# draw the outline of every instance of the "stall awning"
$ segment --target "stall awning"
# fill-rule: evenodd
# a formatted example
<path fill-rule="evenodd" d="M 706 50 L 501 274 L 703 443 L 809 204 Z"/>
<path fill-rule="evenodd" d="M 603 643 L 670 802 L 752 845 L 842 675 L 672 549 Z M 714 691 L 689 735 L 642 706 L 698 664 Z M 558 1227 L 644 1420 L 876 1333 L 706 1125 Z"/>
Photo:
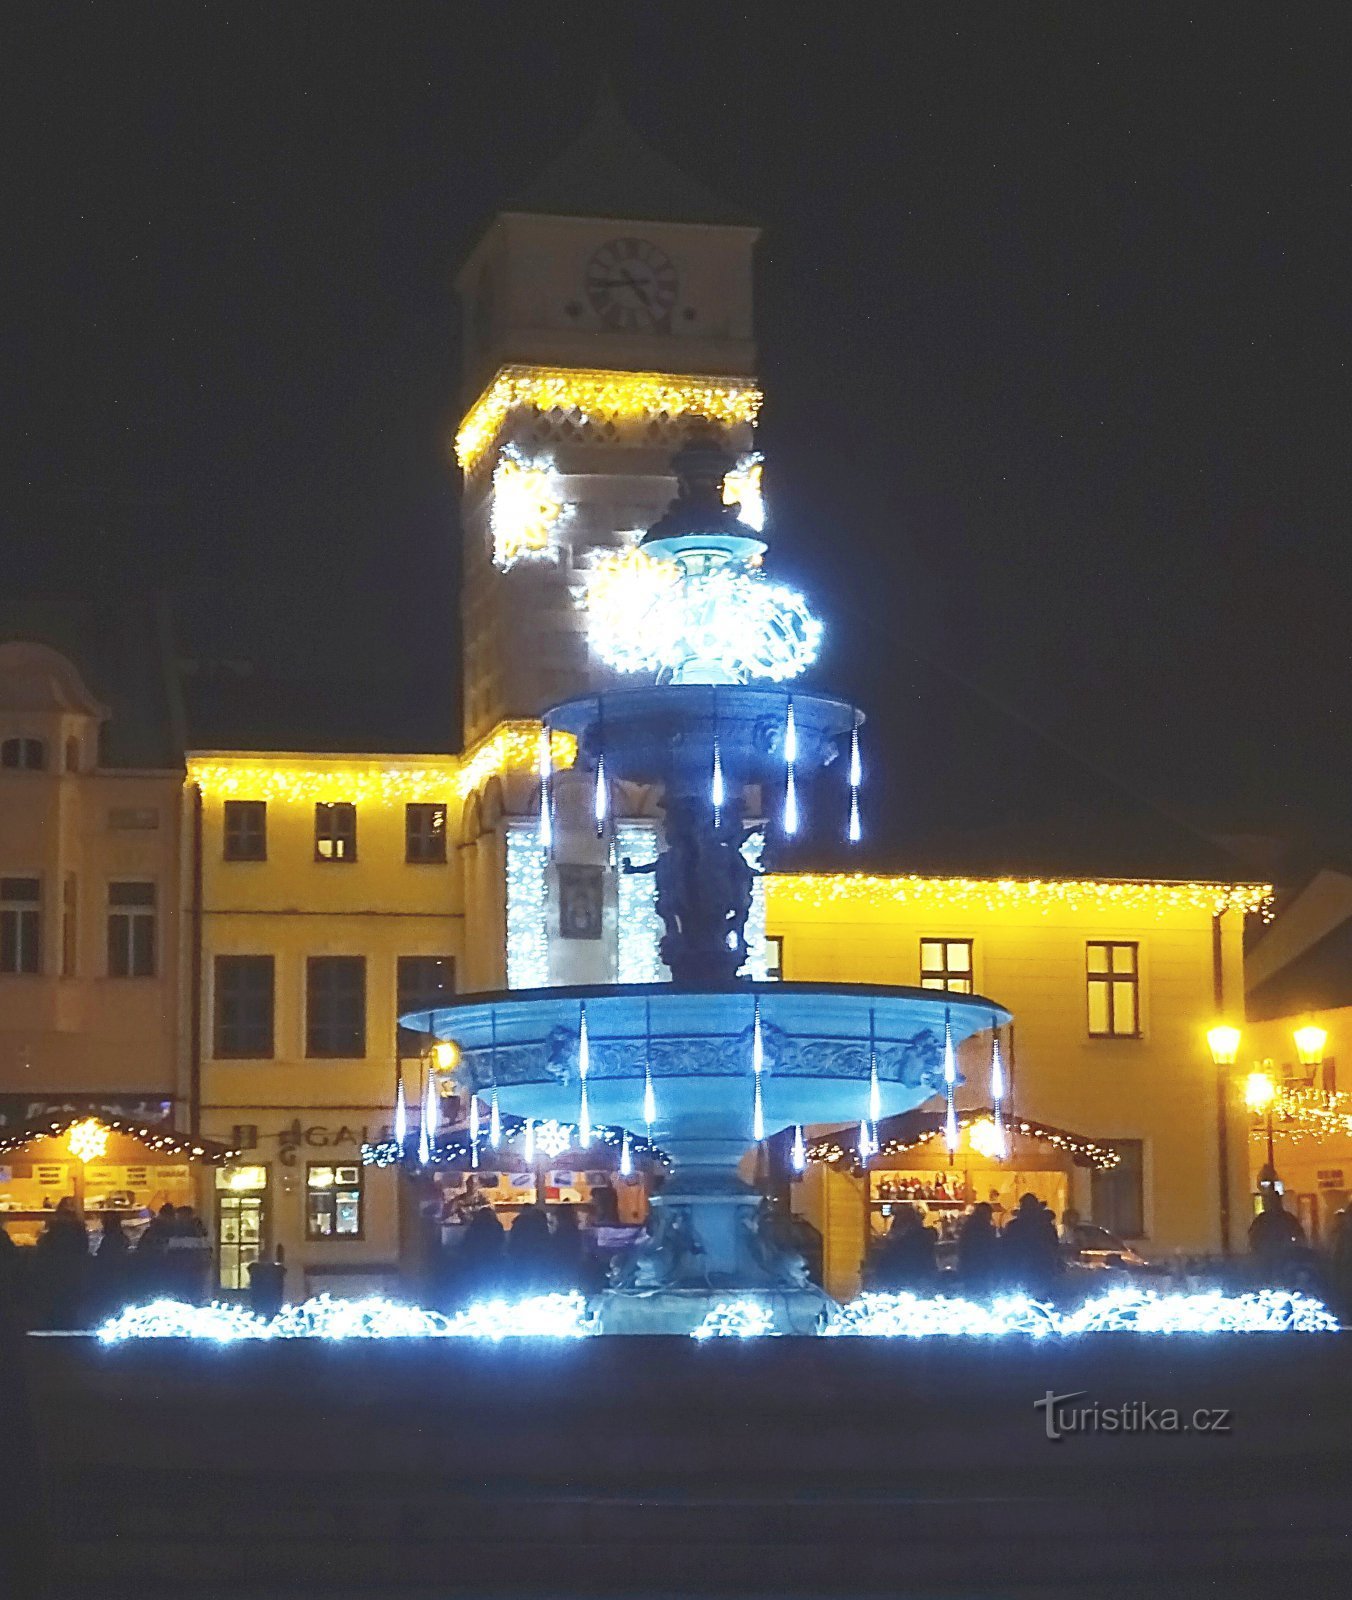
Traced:
<path fill-rule="evenodd" d="M 1009 1134 L 1039 1142 L 1068 1156 L 1077 1165 L 1102 1171 L 1118 1166 L 1121 1157 L 1109 1145 L 1082 1135 L 1005 1112 L 1004 1125 Z M 944 1134 L 945 1113 L 941 1110 L 914 1110 L 879 1122 L 877 1128 L 879 1157 L 900 1156 Z M 813 1142 L 807 1148 L 808 1160 L 842 1166 L 856 1172 L 863 1171 L 858 1152 L 858 1126 L 854 1126 Z M 957 1119 L 960 1130 L 993 1118 L 993 1108 L 987 1105 L 959 1109 Z"/>
<path fill-rule="evenodd" d="M 192 1138 L 160 1125 L 134 1123 L 120 1119 L 75 1112 L 57 1117 L 17 1125 L 0 1130 L 0 1155 L 14 1151 L 38 1139 L 64 1137 L 78 1124 L 92 1123 L 112 1134 L 131 1138 L 153 1152 L 212 1165 L 222 1165 L 237 1158 L 238 1152 L 221 1143 L 203 1138 Z"/>

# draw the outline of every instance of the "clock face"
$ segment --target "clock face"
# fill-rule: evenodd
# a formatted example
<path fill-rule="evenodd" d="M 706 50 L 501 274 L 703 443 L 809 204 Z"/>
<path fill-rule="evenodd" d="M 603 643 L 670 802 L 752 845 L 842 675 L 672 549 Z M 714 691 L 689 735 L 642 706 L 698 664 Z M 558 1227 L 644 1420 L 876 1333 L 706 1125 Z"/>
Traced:
<path fill-rule="evenodd" d="M 670 331 L 671 314 L 677 298 L 677 272 L 669 257 L 659 247 L 638 238 L 620 238 L 600 247 L 591 257 L 586 274 L 586 294 L 596 314 L 611 328 L 626 331 Z"/>

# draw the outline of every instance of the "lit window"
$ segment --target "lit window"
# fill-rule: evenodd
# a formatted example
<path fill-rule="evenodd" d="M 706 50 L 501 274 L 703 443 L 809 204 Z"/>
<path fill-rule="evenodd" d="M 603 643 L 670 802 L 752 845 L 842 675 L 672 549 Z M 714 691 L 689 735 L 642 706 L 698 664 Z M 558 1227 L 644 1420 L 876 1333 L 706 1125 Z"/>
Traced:
<path fill-rule="evenodd" d="M 0 742 L 0 769 L 40 771 L 45 769 L 46 753 L 43 741 L 31 738 L 13 737 Z"/>
<path fill-rule="evenodd" d="M 783 976 L 783 952 L 784 940 L 782 936 L 767 935 L 764 940 L 765 954 L 765 977 L 771 980 L 781 980 Z"/>
<path fill-rule="evenodd" d="M 317 803 L 315 809 L 315 858 L 319 861 L 355 861 L 357 856 L 356 810 L 354 803 L 338 802 L 334 803 Z"/>
<path fill-rule="evenodd" d="M 973 971 L 973 941 L 969 939 L 921 939 L 920 944 L 920 984 L 922 988 L 950 991 L 969 994 L 974 992 Z"/>
<path fill-rule="evenodd" d="M 149 882 L 122 882 L 109 884 L 108 896 L 107 943 L 108 976 L 116 978 L 151 977 L 155 975 L 156 925 L 156 886 Z"/>
<path fill-rule="evenodd" d="M 360 1238 L 363 1230 L 363 1203 L 362 1170 L 361 1165 L 329 1165 L 309 1164 L 307 1168 L 306 1239 Z"/>
<path fill-rule="evenodd" d="M 41 972 L 41 884 L 39 878 L 0 878 L 0 975 L 35 975 Z"/>
<path fill-rule="evenodd" d="M 365 981 L 365 958 L 358 956 L 311 957 L 307 961 L 307 1056 L 314 1058 L 363 1058 L 366 1052 Z"/>
<path fill-rule="evenodd" d="M 1140 1037 L 1138 945 L 1134 942 L 1092 941 L 1087 943 L 1087 980 L 1089 1032 L 1092 1037 Z"/>
<path fill-rule="evenodd" d="M 424 803 L 411 803 L 406 806 L 406 862 L 411 863 L 444 863 L 447 858 L 446 825 L 447 812 L 444 804 Z"/>
<path fill-rule="evenodd" d="M 266 834 L 267 806 L 264 801 L 225 801 L 224 806 L 224 839 L 223 858 L 228 861 L 265 861 L 267 856 L 267 838 Z"/>
<path fill-rule="evenodd" d="M 214 1056 L 224 1059 L 271 1059 L 274 1051 L 274 958 L 269 955 L 232 955 L 216 957 L 214 967 Z"/>

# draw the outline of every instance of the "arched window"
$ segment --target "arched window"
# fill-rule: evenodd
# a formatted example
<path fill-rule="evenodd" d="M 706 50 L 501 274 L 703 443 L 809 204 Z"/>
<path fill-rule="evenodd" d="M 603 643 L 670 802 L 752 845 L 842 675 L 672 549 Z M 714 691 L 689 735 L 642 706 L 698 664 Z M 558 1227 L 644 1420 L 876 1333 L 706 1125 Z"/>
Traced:
<path fill-rule="evenodd" d="M 0 742 L 0 769 L 41 771 L 45 768 L 46 754 L 44 742 L 38 739 L 14 737 Z"/>

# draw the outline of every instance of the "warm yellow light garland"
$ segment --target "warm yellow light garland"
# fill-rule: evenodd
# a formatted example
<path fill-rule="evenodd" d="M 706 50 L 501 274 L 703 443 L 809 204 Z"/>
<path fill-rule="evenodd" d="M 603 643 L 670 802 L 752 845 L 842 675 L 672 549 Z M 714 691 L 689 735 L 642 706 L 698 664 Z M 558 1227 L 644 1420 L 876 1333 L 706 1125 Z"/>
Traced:
<path fill-rule="evenodd" d="M 487 454 L 512 410 L 522 406 L 539 411 L 575 410 L 588 420 L 698 416 L 726 426 L 735 423 L 755 424 L 763 394 L 753 379 L 737 377 L 524 366 L 504 366 L 466 414 L 454 440 L 457 459 L 463 471 L 470 472 Z"/>
<path fill-rule="evenodd" d="M 219 755 L 188 759 L 188 777 L 210 799 L 252 799 L 289 803 L 338 800 L 360 803 L 400 803 L 465 798 L 490 778 L 506 772 L 534 772 L 538 758 L 540 723 L 533 721 L 513 721 L 500 724 L 462 756 L 413 764 L 392 757 L 388 765 L 377 758 L 321 758 L 290 755 Z M 574 736 L 556 731 L 550 735 L 554 768 L 570 768 L 577 754 Z"/>
<path fill-rule="evenodd" d="M 1023 908 L 1049 915 L 1056 911 L 1110 910 L 1163 916 L 1173 911 L 1188 910 L 1215 914 L 1223 911 L 1266 912 L 1272 895 L 1272 885 L 1174 881 L 985 878 L 912 875 L 880 876 L 861 874 L 772 875 L 767 881 L 770 908 L 799 907 L 818 909 L 833 905 L 868 911 L 899 905 L 920 910 L 980 910 L 1000 912 Z"/>

